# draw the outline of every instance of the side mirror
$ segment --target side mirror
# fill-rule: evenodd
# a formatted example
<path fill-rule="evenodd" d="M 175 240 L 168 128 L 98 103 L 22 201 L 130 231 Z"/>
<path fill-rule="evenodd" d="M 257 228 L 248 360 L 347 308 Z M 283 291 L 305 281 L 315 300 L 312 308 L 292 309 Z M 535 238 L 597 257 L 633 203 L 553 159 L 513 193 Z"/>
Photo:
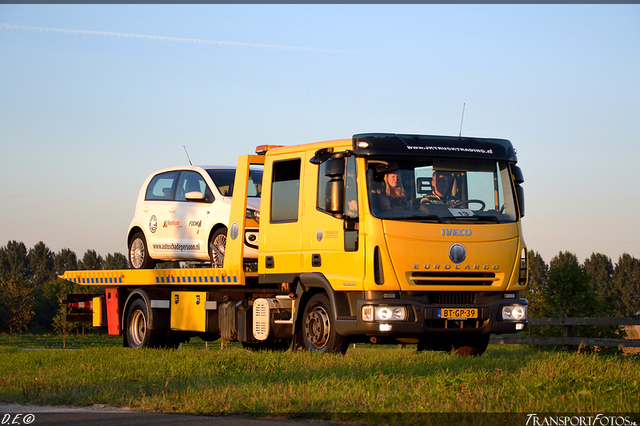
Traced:
<path fill-rule="evenodd" d="M 185 199 L 188 201 L 200 202 L 205 201 L 205 197 L 204 194 L 198 191 L 193 191 L 185 194 Z"/>
<path fill-rule="evenodd" d="M 511 164 L 511 170 L 513 175 L 513 179 L 515 184 L 515 188 L 517 201 L 519 208 L 520 213 L 520 217 L 524 217 L 525 213 L 525 206 L 524 189 L 521 185 L 524 181 L 523 173 L 519 166 L 514 165 L 516 164 Z"/>
<path fill-rule="evenodd" d="M 327 161 L 324 175 L 330 179 L 326 184 L 325 199 L 325 210 L 335 216 L 341 217 L 344 211 L 344 197 L 345 185 L 344 180 L 345 166 L 345 162 L 344 158 L 333 158 Z"/>
<path fill-rule="evenodd" d="M 522 184 L 524 181 L 524 179 L 522 171 L 518 166 L 511 164 L 511 168 L 513 175 L 514 182 L 517 184 Z"/>
<path fill-rule="evenodd" d="M 326 162 L 325 171 L 325 176 L 330 178 L 339 177 L 343 176 L 345 172 L 345 161 L 343 157 L 338 158 L 332 158 Z"/>
<path fill-rule="evenodd" d="M 519 207 L 520 217 L 524 217 L 525 213 L 525 206 L 524 189 L 520 184 L 516 184 L 515 188 L 516 192 L 517 202 Z"/>
<path fill-rule="evenodd" d="M 326 188 L 325 205 L 325 210 L 330 213 L 334 215 L 342 215 L 344 211 L 344 182 L 342 178 L 335 178 L 327 182 Z"/>

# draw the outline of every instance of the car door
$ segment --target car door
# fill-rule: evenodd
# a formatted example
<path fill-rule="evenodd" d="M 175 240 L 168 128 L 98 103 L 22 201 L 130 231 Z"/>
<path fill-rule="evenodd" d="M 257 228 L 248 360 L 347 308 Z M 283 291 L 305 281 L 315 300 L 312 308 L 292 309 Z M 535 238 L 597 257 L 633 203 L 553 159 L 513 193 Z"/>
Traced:
<path fill-rule="evenodd" d="M 211 204 L 213 200 L 213 196 L 205 181 L 204 177 L 197 171 L 187 170 L 181 172 L 176 189 L 175 202 L 174 221 L 168 229 L 168 240 L 180 253 L 180 258 L 202 258 L 203 255 L 208 257 L 207 240 L 208 236 L 206 230 L 207 211 L 211 209 Z M 192 194 L 189 198 L 186 194 Z M 193 197 L 198 194 L 197 198 Z"/>
<path fill-rule="evenodd" d="M 172 208 L 175 203 L 174 198 L 175 189 L 179 174 L 179 171 L 169 171 L 154 175 L 146 189 L 145 198 L 141 207 L 141 223 L 145 226 L 144 231 L 147 242 L 148 249 L 152 258 L 161 259 L 170 257 L 171 248 L 167 244 L 167 240 L 168 230 L 167 223 L 173 220 Z"/>

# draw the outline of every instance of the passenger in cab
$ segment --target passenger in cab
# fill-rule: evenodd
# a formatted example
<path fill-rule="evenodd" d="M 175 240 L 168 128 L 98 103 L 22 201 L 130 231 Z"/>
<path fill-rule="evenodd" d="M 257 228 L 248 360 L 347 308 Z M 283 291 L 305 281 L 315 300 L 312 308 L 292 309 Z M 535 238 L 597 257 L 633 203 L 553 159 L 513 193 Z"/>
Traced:
<path fill-rule="evenodd" d="M 443 204 L 449 206 L 460 201 L 458 198 L 452 195 L 452 190 L 454 179 L 453 172 L 434 171 L 433 174 L 431 184 L 431 193 L 423 196 L 421 200 L 421 204 Z"/>
<path fill-rule="evenodd" d="M 399 172 L 395 171 L 386 174 L 384 178 L 385 183 L 385 187 L 383 195 L 380 200 L 380 208 L 384 210 L 399 209 L 405 209 L 409 208 L 409 198 L 403 187 Z"/>

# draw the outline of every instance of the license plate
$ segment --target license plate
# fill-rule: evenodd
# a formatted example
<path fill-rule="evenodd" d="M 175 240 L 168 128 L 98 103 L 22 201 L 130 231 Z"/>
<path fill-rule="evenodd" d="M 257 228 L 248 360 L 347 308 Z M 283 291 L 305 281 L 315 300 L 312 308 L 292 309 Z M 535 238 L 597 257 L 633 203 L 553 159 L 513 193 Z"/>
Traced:
<path fill-rule="evenodd" d="M 478 308 L 438 308 L 438 318 L 445 319 L 474 319 L 478 318 Z"/>

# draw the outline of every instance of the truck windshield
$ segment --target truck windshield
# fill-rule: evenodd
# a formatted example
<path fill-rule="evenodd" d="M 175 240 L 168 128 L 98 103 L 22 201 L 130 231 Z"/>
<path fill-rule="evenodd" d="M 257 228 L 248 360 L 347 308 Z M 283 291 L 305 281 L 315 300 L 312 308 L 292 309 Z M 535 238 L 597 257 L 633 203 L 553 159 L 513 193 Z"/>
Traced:
<path fill-rule="evenodd" d="M 367 182 L 370 210 L 374 216 L 382 219 L 431 221 L 448 223 L 462 220 L 483 223 L 497 223 L 512 222 L 516 220 L 516 209 L 509 170 L 505 161 L 495 161 L 471 159 L 435 158 L 423 158 L 409 161 L 369 160 L 367 164 Z"/>

